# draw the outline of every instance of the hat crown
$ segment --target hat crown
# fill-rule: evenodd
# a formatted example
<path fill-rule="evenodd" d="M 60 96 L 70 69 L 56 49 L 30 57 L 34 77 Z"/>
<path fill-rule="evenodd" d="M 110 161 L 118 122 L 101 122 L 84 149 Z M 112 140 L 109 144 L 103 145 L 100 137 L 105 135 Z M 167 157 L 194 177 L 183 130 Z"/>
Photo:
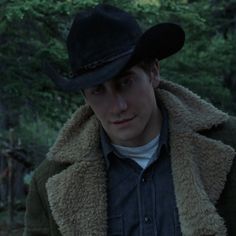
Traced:
<path fill-rule="evenodd" d="M 142 32 L 136 20 L 129 14 L 115 7 L 109 5 L 101 4 L 91 10 L 80 13 L 76 16 L 67 39 L 67 45 L 69 56 L 69 58 L 73 73 L 78 74 L 83 73 L 85 69 L 90 69 L 93 67 L 97 67 L 97 65 L 106 63 L 128 52 L 134 48 L 137 41 L 142 34 Z"/>

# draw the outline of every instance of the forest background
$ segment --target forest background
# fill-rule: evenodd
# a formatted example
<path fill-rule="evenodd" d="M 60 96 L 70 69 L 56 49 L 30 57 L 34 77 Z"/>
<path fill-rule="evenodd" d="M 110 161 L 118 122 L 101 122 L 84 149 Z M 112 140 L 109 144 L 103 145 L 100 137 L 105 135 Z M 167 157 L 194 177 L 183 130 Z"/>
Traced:
<path fill-rule="evenodd" d="M 79 93 L 68 94 L 58 91 L 48 76 L 44 66 L 45 62 L 50 63 L 56 71 L 65 77 L 71 77 L 65 43 L 66 39 L 73 17 L 77 12 L 100 3 L 112 4 L 128 11 L 136 17 L 144 30 L 157 23 L 166 22 L 174 22 L 180 24 L 186 32 L 186 43 L 181 52 L 161 62 L 161 78 L 174 81 L 187 87 L 217 107 L 232 115 L 236 115 L 236 4 L 236 0 L 111 0 L 107 1 L 85 0 L 0 0 L 0 212 L 11 207 L 16 208 L 19 202 L 23 209 L 28 184 L 33 170 L 43 159 L 49 148 L 53 143 L 59 130 L 64 123 L 83 101 Z M 8 212 L 8 218 L 14 217 L 11 208 Z M 0 222 L 7 217 L 0 214 Z M 12 219 L 8 222 L 12 223 Z"/>

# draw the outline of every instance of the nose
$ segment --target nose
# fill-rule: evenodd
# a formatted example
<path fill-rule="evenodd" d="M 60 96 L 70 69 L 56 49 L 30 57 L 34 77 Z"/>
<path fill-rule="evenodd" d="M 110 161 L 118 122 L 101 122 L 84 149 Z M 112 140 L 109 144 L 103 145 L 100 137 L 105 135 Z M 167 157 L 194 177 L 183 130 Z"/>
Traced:
<path fill-rule="evenodd" d="M 113 96 L 112 99 L 111 103 L 112 111 L 113 114 L 118 114 L 127 110 L 128 107 L 126 99 L 122 96 L 118 94 L 117 94 Z"/>

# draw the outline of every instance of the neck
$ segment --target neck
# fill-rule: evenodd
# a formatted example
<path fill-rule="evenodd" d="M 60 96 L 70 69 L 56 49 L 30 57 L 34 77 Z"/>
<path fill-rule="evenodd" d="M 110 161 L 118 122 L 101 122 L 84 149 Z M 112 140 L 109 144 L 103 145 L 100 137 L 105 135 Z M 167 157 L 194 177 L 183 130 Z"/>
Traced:
<path fill-rule="evenodd" d="M 144 133 L 145 134 L 143 137 L 143 144 L 141 145 L 144 145 L 149 142 L 153 139 L 160 133 L 162 125 L 162 121 L 163 119 L 161 111 L 158 105 L 156 110 L 154 110 L 153 114 L 150 119 L 150 120 L 145 128 Z"/>

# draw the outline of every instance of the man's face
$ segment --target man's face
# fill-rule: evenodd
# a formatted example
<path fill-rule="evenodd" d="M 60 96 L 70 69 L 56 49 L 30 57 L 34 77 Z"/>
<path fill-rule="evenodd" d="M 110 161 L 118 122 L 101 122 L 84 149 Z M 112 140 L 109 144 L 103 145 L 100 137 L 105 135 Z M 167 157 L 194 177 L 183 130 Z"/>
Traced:
<path fill-rule="evenodd" d="M 102 126 L 113 143 L 116 144 L 126 146 L 138 146 L 143 145 L 156 136 L 160 130 L 161 122 L 161 114 L 157 106 L 154 91 L 154 87 L 157 87 L 159 83 L 159 77 L 158 68 L 156 67 L 148 73 L 138 66 L 134 66 L 129 69 L 116 78 L 94 87 L 86 89 L 84 91 L 86 101 L 90 106 L 101 123 Z"/>

